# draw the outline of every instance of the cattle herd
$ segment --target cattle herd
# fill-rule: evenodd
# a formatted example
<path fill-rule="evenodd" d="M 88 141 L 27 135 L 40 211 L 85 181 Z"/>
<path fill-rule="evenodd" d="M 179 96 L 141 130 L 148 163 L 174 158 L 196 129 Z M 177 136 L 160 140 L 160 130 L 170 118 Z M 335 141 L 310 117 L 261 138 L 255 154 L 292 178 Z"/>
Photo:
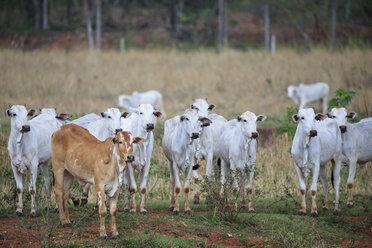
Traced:
<path fill-rule="evenodd" d="M 83 188 L 82 204 L 86 203 L 90 185 L 95 186 L 100 219 L 100 238 L 107 239 L 105 226 L 106 204 L 110 208 L 112 237 L 119 238 L 115 218 L 120 186 L 123 182 L 129 190 L 124 192 L 124 211 L 136 213 L 135 194 L 138 188 L 136 183 L 134 170 L 138 170 L 138 178 L 140 198 L 140 214 L 147 214 L 145 202 L 146 188 L 154 142 L 153 132 L 157 119 L 165 116 L 161 94 L 155 91 L 141 93 L 135 92 L 131 95 L 120 95 L 119 106 L 127 109 L 123 113 L 116 108 L 110 108 L 98 115 L 92 113 L 72 121 L 68 121 L 71 115 L 64 113 L 57 114 L 55 109 L 41 109 L 40 115 L 36 109 L 27 109 L 22 105 L 13 105 L 6 111 L 11 120 L 11 130 L 8 147 L 12 168 L 16 182 L 18 198 L 16 214 L 21 217 L 23 210 L 22 195 L 23 191 L 22 174 L 29 170 L 31 175 L 29 189 L 31 197 L 31 216 L 36 216 L 36 203 L 35 199 L 37 172 L 39 165 L 42 170 L 45 182 L 46 194 L 50 195 L 50 180 L 48 164 L 51 159 L 54 176 L 54 192 L 56 199 L 55 212 L 59 211 L 61 224 L 65 227 L 71 226 L 68 210 L 68 198 L 77 199 L 69 190 L 75 177 Z M 184 175 L 183 190 L 185 198 L 184 213 L 191 214 L 189 202 L 189 185 L 192 172 L 196 182 L 194 202 L 199 203 L 198 173 L 197 168 L 201 160 L 206 160 L 206 176 L 210 176 L 217 160 L 221 160 L 221 177 L 222 185 L 226 182 L 226 174 L 231 172 L 233 176 L 233 185 L 244 193 L 240 197 L 248 196 L 248 211 L 253 212 L 252 191 L 258 134 L 257 123 L 265 120 L 266 116 L 247 111 L 228 122 L 222 115 L 208 113 L 217 106 L 208 103 L 206 99 L 196 99 L 184 113 L 165 121 L 162 145 L 170 173 L 171 193 L 170 209 L 174 215 L 179 215 L 179 195 L 181 191 L 180 170 Z M 345 108 L 335 108 L 325 114 L 315 114 L 313 108 L 305 108 L 306 103 L 323 98 L 324 113 L 327 108 L 329 88 L 324 82 L 311 85 L 289 86 L 288 94 L 300 107 L 299 112 L 292 117 L 298 124 L 291 151 L 295 169 L 298 176 L 302 202 L 299 214 L 306 215 L 306 177 L 312 172 L 310 191 L 312 197 L 311 216 L 318 216 L 316 202 L 317 182 L 320 175 L 325 197 L 323 208 L 328 209 L 326 163 L 331 161 L 335 192 L 335 201 L 334 214 L 340 214 L 339 198 L 340 172 L 342 165 L 348 165 L 349 169 L 347 207 L 353 207 L 352 190 L 357 163 L 362 164 L 372 160 L 372 118 L 365 119 L 355 124 L 348 123 L 346 118 L 355 118 L 356 112 L 347 113 Z M 238 184 L 235 172 L 247 169 L 249 173 L 243 173 Z M 49 196 L 45 207 L 50 208 Z M 220 193 L 224 194 L 222 186 Z"/>

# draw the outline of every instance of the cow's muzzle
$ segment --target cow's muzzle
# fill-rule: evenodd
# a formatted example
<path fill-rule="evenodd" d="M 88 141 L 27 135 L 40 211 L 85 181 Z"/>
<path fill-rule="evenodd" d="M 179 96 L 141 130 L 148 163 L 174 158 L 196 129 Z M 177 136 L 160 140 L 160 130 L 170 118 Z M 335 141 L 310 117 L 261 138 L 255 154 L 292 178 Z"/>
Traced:
<path fill-rule="evenodd" d="M 126 162 L 131 162 L 135 161 L 135 156 L 133 155 L 129 155 L 128 157 L 127 155 L 127 159 Z"/>
<path fill-rule="evenodd" d="M 199 133 L 193 132 L 191 136 L 191 139 L 195 139 L 199 138 Z"/>
<path fill-rule="evenodd" d="M 21 131 L 21 132 L 26 133 L 30 131 L 30 126 L 28 125 L 23 125 Z"/>
<path fill-rule="evenodd" d="M 310 130 L 310 135 L 308 136 L 313 137 L 317 136 L 317 130 Z"/>
<path fill-rule="evenodd" d="M 339 126 L 341 133 L 345 133 L 347 131 L 347 127 L 344 125 L 340 126 Z"/>
<path fill-rule="evenodd" d="M 154 128 L 154 124 L 152 123 L 148 123 L 146 126 L 146 130 L 148 131 L 152 131 Z"/>
<path fill-rule="evenodd" d="M 252 132 L 251 136 L 252 134 L 252 138 L 256 139 L 257 137 L 258 139 L 258 133 L 256 132 Z"/>

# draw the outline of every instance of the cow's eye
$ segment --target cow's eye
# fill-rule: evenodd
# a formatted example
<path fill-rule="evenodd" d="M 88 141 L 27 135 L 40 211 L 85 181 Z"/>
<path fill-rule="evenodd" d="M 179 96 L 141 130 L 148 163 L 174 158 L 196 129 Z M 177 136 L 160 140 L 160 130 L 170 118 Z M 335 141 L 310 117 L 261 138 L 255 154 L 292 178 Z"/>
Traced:
<path fill-rule="evenodd" d="M 301 117 L 302 120 L 304 120 L 304 117 Z"/>
<path fill-rule="evenodd" d="M 200 109 L 195 107 L 193 108 L 198 111 Z"/>
<path fill-rule="evenodd" d="M 111 119 L 111 116 L 108 116 L 109 119 Z"/>
<path fill-rule="evenodd" d="M 143 112 L 140 112 L 140 115 L 143 115 Z"/>
<path fill-rule="evenodd" d="M 13 117 L 17 115 L 15 114 L 14 112 L 12 115 Z"/>
<path fill-rule="evenodd" d="M 244 120 L 244 122 L 247 122 L 247 120 Z"/>
<path fill-rule="evenodd" d="M 187 121 L 190 119 L 186 118 Z"/>

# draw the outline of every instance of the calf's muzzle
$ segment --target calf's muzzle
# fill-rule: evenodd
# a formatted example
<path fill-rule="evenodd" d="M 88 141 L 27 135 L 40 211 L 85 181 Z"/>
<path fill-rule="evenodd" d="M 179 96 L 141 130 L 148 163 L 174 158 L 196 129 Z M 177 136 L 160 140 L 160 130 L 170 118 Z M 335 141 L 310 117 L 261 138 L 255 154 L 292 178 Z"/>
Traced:
<path fill-rule="evenodd" d="M 28 125 L 23 125 L 21 131 L 21 132 L 25 133 L 30 131 L 30 126 Z"/>
<path fill-rule="evenodd" d="M 127 159 L 126 162 L 133 162 L 135 159 L 134 155 L 129 155 L 128 157 L 127 155 Z"/>
<path fill-rule="evenodd" d="M 317 136 L 317 130 L 310 130 L 310 137 L 314 137 Z"/>
<path fill-rule="evenodd" d="M 341 133 L 345 133 L 347 131 L 347 127 L 344 125 L 340 126 L 339 126 Z"/>

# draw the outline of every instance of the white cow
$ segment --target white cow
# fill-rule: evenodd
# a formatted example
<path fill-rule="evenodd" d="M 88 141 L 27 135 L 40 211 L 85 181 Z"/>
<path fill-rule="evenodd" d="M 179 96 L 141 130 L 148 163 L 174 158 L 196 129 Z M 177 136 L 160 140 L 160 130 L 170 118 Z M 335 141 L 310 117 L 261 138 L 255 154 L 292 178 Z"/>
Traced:
<path fill-rule="evenodd" d="M 195 99 L 189 108 L 197 110 L 200 117 L 206 117 L 212 122 L 207 127 L 202 128 L 199 139 L 195 142 L 196 146 L 196 152 L 195 154 L 196 164 L 199 164 L 201 160 L 206 160 L 206 176 L 210 177 L 213 167 L 213 162 L 219 158 L 219 150 L 218 145 L 222 127 L 228 121 L 220 115 L 207 113 L 210 110 L 214 110 L 216 106 L 213 104 L 208 104 L 206 97 L 201 99 Z M 199 203 L 199 189 L 198 184 L 199 178 L 198 171 L 194 168 L 193 174 L 195 181 L 195 188 L 194 203 L 197 204 Z"/>
<path fill-rule="evenodd" d="M 34 109 L 27 111 L 25 106 L 21 105 L 13 105 L 7 111 L 7 115 L 11 117 L 11 131 L 8 144 L 8 150 L 11 160 L 11 164 L 15 179 L 16 179 L 18 199 L 16 213 L 18 216 L 22 216 L 23 206 L 22 198 L 23 190 L 23 186 L 22 175 L 26 170 L 30 170 L 31 175 L 30 180 L 29 191 L 31 195 L 31 211 L 30 216 L 35 217 L 36 215 L 36 204 L 35 200 L 37 173 L 38 165 L 40 167 L 43 173 L 45 184 L 47 199 L 47 205 L 49 208 L 49 198 L 50 192 L 49 185 L 50 181 L 49 178 L 48 163 L 51 158 L 51 137 L 54 131 L 60 128 L 65 120 L 71 116 L 64 113 L 56 115 L 55 109 L 48 109 L 42 110 L 42 114 L 28 121 L 27 116 L 34 117 L 38 111 Z"/>
<path fill-rule="evenodd" d="M 154 110 L 154 107 L 150 104 L 142 104 L 136 109 L 131 108 L 132 114 L 128 112 L 124 112 L 121 124 L 122 130 L 131 132 L 133 136 L 140 137 L 144 139 L 142 143 L 134 145 L 133 150 L 135 161 L 127 164 L 127 168 L 124 175 L 124 185 L 129 186 L 129 190 L 132 194 L 132 204 L 129 211 L 129 200 L 128 191 L 125 191 L 124 211 L 135 213 L 136 211 L 135 192 L 137 191 L 137 187 L 135 179 L 134 170 L 135 168 L 139 173 L 140 195 L 140 213 L 146 215 L 147 211 L 145 208 L 145 202 L 147 179 L 150 167 L 151 155 L 153 150 L 154 138 L 152 130 L 155 128 L 155 118 L 162 117 L 162 112 Z"/>
<path fill-rule="evenodd" d="M 300 109 L 298 113 L 293 115 L 292 118 L 298 124 L 291 150 L 291 154 L 294 161 L 294 166 L 298 176 L 300 187 L 300 191 L 302 198 L 301 208 L 299 214 L 306 215 L 306 200 L 305 202 L 306 187 L 305 180 L 311 169 L 313 176 L 310 188 L 312 199 L 311 216 L 318 217 L 316 202 L 317 182 L 320 173 L 324 194 L 324 202 L 323 209 L 329 209 L 328 202 L 326 164 L 328 161 L 332 161 L 334 179 L 335 197 L 335 204 L 334 215 L 340 215 L 339 200 L 339 195 L 340 173 L 342 159 L 341 144 L 341 134 L 336 122 L 332 119 L 326 118 L 326 115 L 320 114 L 315 115 L 313 108 L 307 108 L 305 109 Z"/>
<path fill-rule="evenodd" d="M 330 90 L 328 84 L 323 82 L 317 82 L 319 83 L 311 84 L 307 84 L 307 85 L 302 83 L 298 86 L 289 86 L 287 90 L 288 96 L 290 98 L 298 105 L 300 109 L 305 108 L 308 103 L 313 102 L 320 100 L 322 100 L 323 108 L 323 112 L 325 113 L 326 112 L 328 108 L 329 92 Z"/>
<path fill-rule="evenodd" d="M 234 175 L 238 169 L 242 174 L 240 183 L 241 187 L 242 205 L 245 206 L 245 191 L 248 191 L 248 212 L 254 212 L 252 200 L 252 185 L 254 173 L 254 166 L 256 159 L 257 142 L 256 139 L 258 137 L 257 126 L 257 121 L 264 121 L 267 117 L 263 115 L 256 116 L 253 112 L 247 111 L 235 119 L 226 123 L 222 129 L 219 145 L 221 160 L 221 178 L 222 186 L 221 193 L 223 193 L 223 186 L 225 183 L 225 177 L 229 170 L 231 170 L 233 174 L 233 178 L 235 187 L 239 188 Z M 247 179 L 245 171 L 248 170 L 249 175 Z"/>
<path fill-rule="evenodd" d="M 72 123 L 76 124 L 85 128 L 94 136 L 101 141 L 105 141 L 107 138 L 115 136 L 117 131 L 120 131 L 120 127 L 122 114 L 117 108 L 108 108 L 105 112 L 101 112 L 101 117 L 93 113 L 86 115 L 71 122 Z M 89 195 L 90 184 L 86 184 L 80 183 L 84 185 L 82 198 L 81 205 L 85 205 L 88 201 L 88 193 Z M 70 191 L 70 196 L 74 201 L 75 197 Z"/>
<path fill-rule="evenodd" d="M 181 188 L 179 177 L 180 170 L 182 170 L 184 174 L 185 211 L 185 214 L 191 214 L 191 209 L 190 209 L 188 196 L 189 190 L 189 182 L 194 161 L 196 149 L 194 142 L 195 139 L 199 138 L 200 132 L 203 126 L 207 126 L 211 121 L 207 118 L 201 118 L 195 109 L 187 109 L 182 116 L 177 116 L 165 122 L 164 127 L 164 135 L 162 145 L 164 153 L 168 160 L 168 167 L 170 170 L 170 179 L 172 187 L 171 210 L 175 216 L 179 214 L 179 195 Z"/>
<path fill-rule="evenodd" d="M 363 165 L 368 162 L 372 160 L 372 118 L 368 118 L 361 121 L 359 123 L 351 124 L 347 122 L 347 118 L 351 119 L 355 118 L 357 114 L 354 112 L 347 113 L 346 108 L 333 108 L 330 113 L 327 113 L 328 117 L 333 118 L 337 123 L 339 127 L 341 132 L 342 142 L 342 152 L 346 159 L 346 163 L 349 167 L 349 173 L 347 182 L 348 194 L 347 207 L 352 208 L 353 206 L 353 199 L 352 192 L 354 184 L 354 180 L 356 169 L 356 163 Z"/>
<path fill-rule="evenodd" d="M 139 105 L 144 104 L 150 104 L 155 108 L 159 109 L 163 114 L 163 118 L 165 116 L 165 112 L 164 110 L 162 98 L 162 94 L 158 91 L 154 90 L 149 90 L 151 91 L 142 92 L 142 93 L 135 91 L 130 95 L 123 94 L 118 97 L 118 105 L 123 108 L 130 110 L 130 108 L 137 108 Z"/>

